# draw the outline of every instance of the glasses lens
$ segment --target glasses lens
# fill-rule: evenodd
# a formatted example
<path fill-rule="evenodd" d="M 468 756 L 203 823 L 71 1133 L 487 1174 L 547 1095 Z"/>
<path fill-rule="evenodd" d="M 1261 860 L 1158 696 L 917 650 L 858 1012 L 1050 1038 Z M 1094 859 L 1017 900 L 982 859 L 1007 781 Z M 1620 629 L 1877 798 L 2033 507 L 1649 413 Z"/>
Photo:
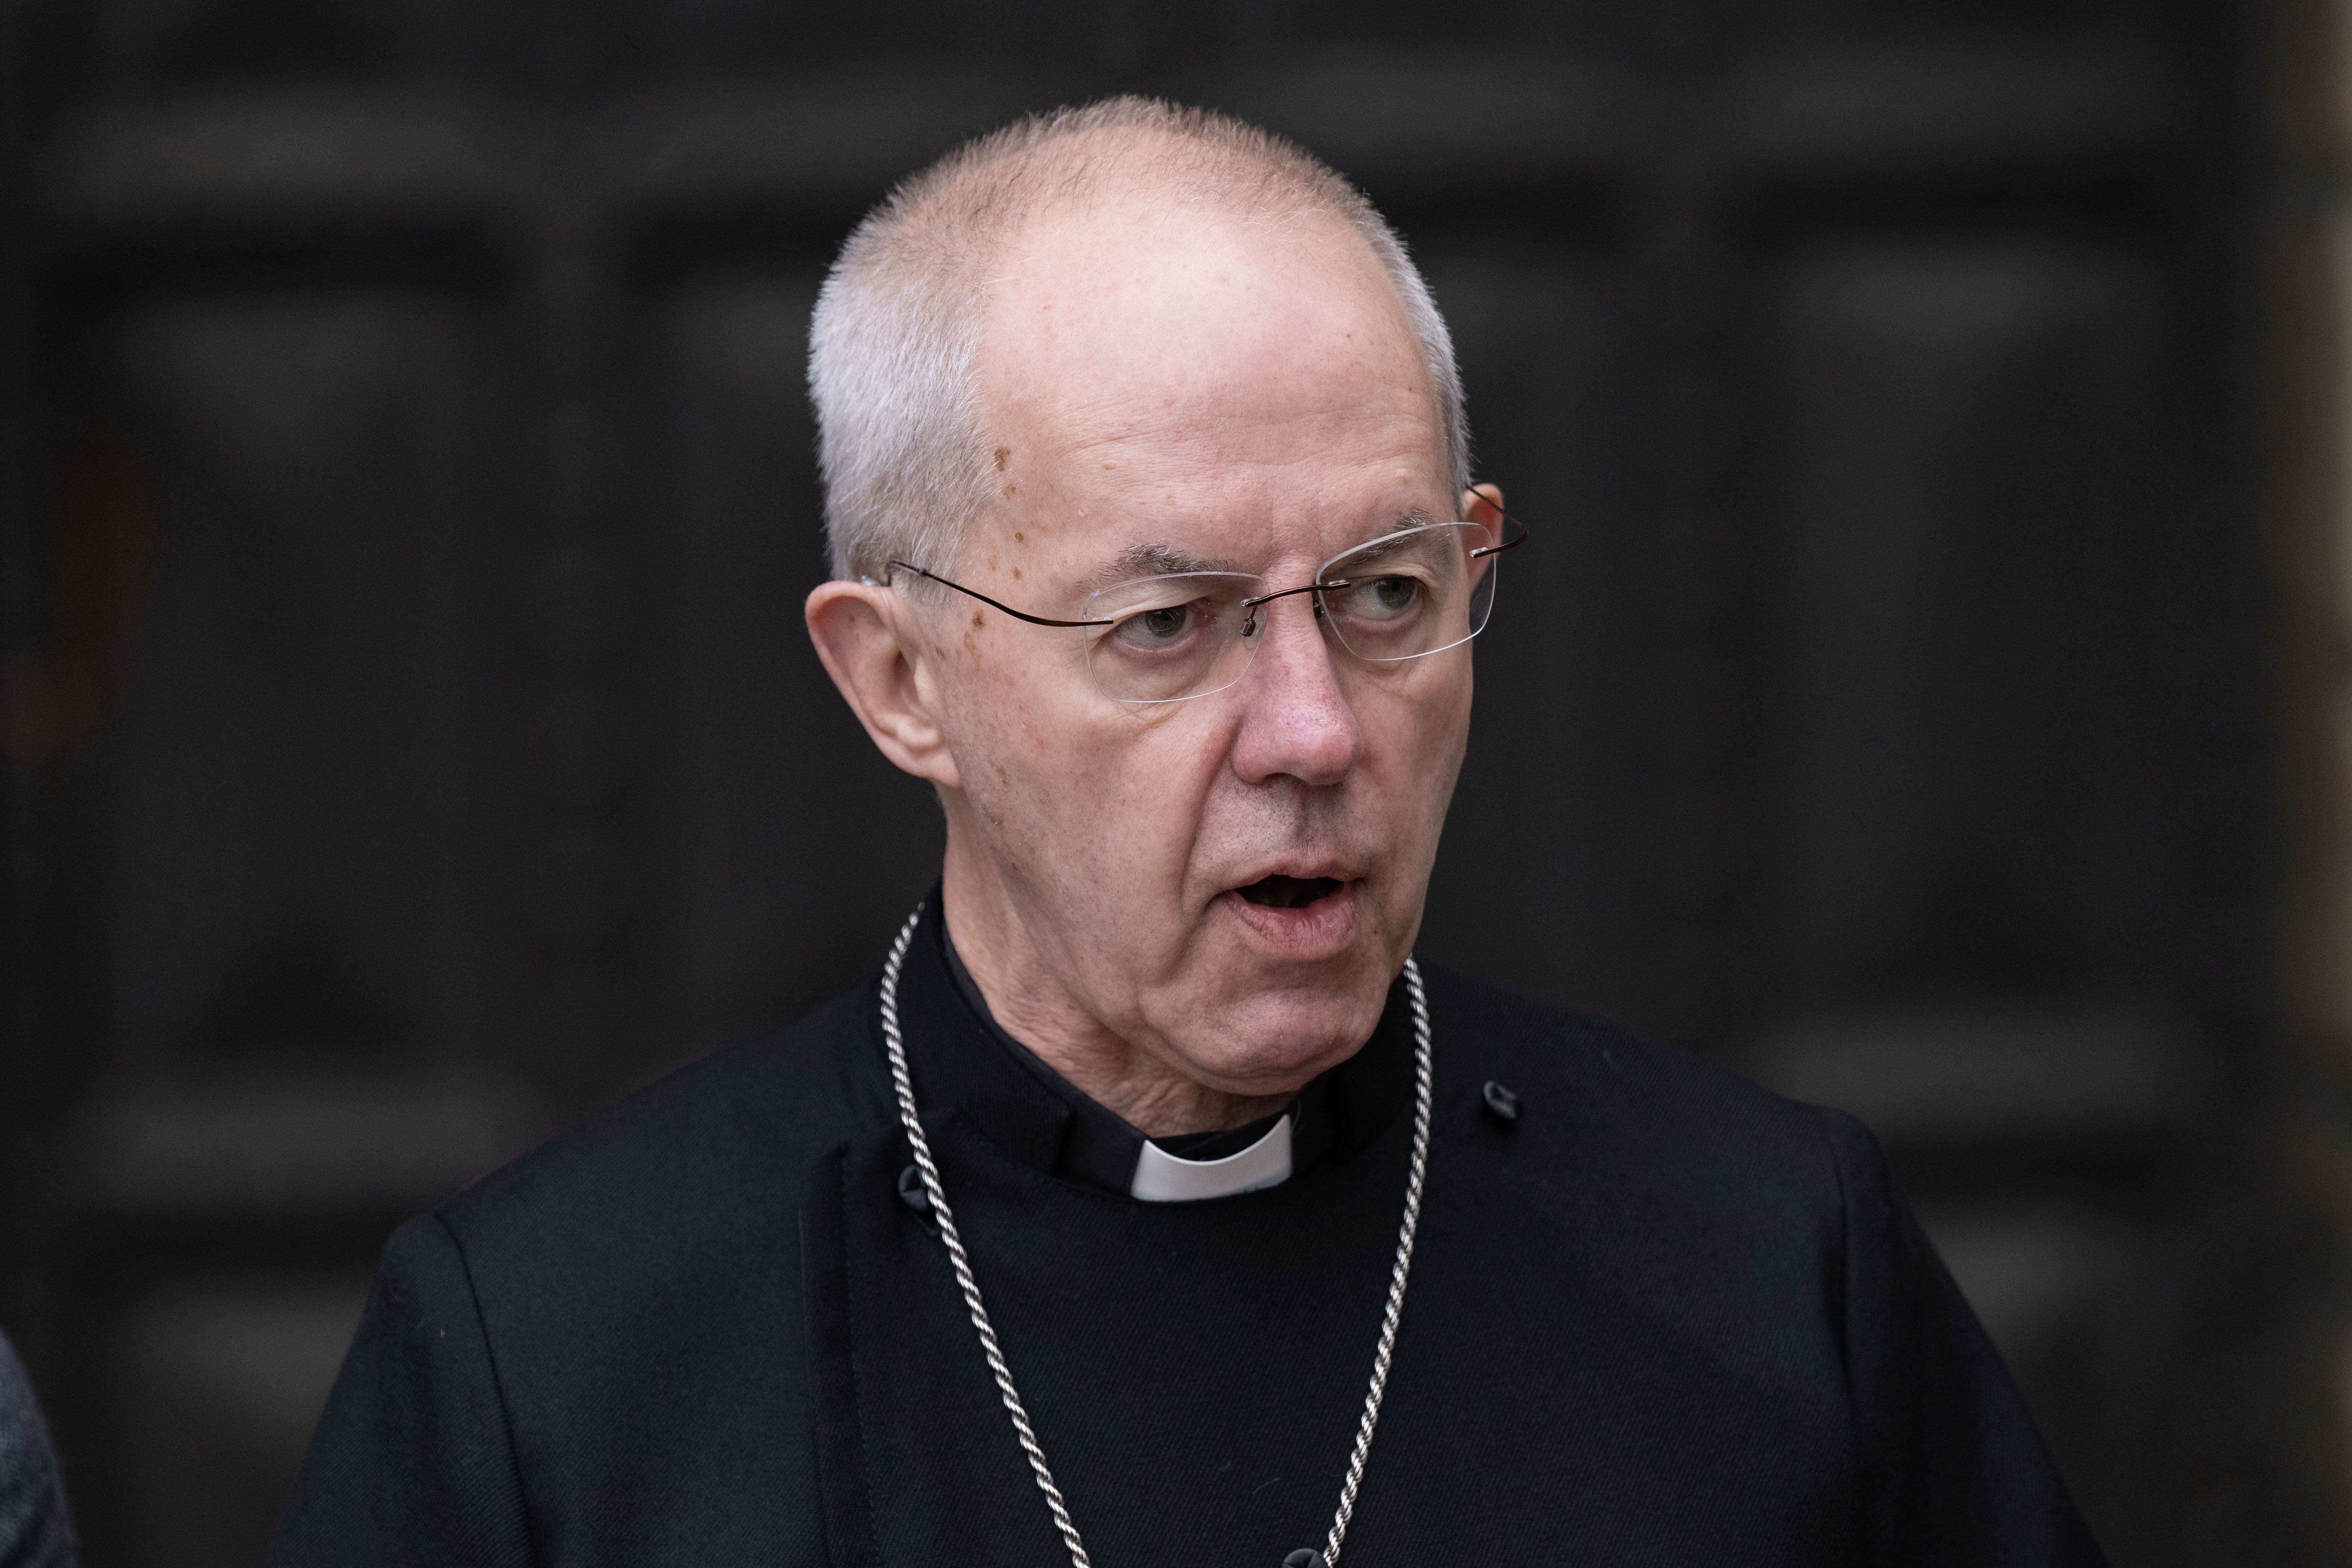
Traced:
<path fill-rule="evenodd" d="M 1325 585 L 1319 596 L 1333 634 L 1358 658 L 1378 664 L 1418 658 L 1454 647 L 1477 635 L 1492 612 L 1497 563 L 1493 557 L 1473 562 L 1469 551 L 1491 541 L 1485 529 L 1465 522 L 1433 525 L 1392 534 L 1331 560 L 1319 575 Z"/>
<path fill-rule="evenodd" d="M 1082 619 L 1109 621 L 1109 626 L 1087 627 L 1088 667 L 1100 690 L 1115 700 L 1132 703 L 1169 702 L 1217 690 L 1241 678 L 1257 640 L 1242 636 L 1240 601 L 1263 589 L 1260 578 L 1238 574 L 1188 574 L 1145 578 L 1089 595 Z"/>

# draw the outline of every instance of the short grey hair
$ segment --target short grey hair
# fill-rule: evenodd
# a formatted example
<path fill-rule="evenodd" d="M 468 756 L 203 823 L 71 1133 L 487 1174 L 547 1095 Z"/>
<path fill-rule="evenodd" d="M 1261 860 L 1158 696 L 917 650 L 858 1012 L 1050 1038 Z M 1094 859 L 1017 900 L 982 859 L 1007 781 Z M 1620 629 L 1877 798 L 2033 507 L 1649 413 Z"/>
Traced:
<path fill-rule="evenodd" d="M 832 568 L 836 578 L 877 575 L 893 557 L 951 570 L 961 535 L 990 495 L 975 363 L 993 262 L 1029 216 L 1120 177 L 1149 179 L 1192 201 L 1235 211 L 1326 211 L 1344 220 L 1370 246 L 1396 290 L 1439 405 L 1454 494 L 1468 486 L 1469 453 L 1464 395 L 1450 334 L 1428 287 L 1393 229 L 1355 186 L 1296 144 L 1223 113 L 1128 95 L 1031 118 L 968 143 L 899 184 L 852 231 L 822 287 L 811 325 L 809 368 Z"/>

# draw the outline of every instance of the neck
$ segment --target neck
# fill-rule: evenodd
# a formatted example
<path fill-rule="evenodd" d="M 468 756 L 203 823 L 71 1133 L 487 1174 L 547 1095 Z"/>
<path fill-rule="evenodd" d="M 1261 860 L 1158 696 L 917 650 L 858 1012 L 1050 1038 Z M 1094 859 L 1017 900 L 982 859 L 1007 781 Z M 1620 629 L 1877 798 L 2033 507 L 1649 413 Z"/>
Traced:
<path fill-rule="evenodd" d="M 1250 1095 L 1229 1093 L 1188 1076 L 1181 1067 L 1131 1041 L 1083 1006 L 1036 942 L 1004 883 L 971 856 L 960 854 L 952 826 L 942 883 L 943 913 L 959 953 L 1000 1026 L 1084 1093 L 1150 1137 L 1166 1136 L 1242 1126 L 1279 1110 L 1291 1100 L 1292 1094 Z"/>

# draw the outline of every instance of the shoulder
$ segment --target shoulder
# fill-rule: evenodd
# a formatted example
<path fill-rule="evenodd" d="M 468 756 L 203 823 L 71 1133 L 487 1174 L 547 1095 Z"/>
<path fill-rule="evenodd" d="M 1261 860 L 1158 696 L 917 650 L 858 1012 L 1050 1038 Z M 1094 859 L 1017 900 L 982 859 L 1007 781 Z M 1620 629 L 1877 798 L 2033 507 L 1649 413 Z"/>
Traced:
<path fill-rule="evenodd" d="M 1883 1168 L 1873 1139 L 1860 1124 L 1841 1113 L 1784 1099 L 1687 1053 L 1651 1042 L 1623 1028 L 1439 970 L 1427 974 L 1442 1081 L 1451 1056 L 1456 1072 L 1475 1092 L 1490 1078 L 1521 1096 L 1523 1115 L 1512 1133 L 1547 1163 L 1592 1172 L 1613 1187 L 1683 1200 L 1700 1208 L 1802 1210 L 1829 1224 L 1848 1201 L 1848 1186 Z"/>
<path fill-rule="evenodd" d="M 870 984 L 847 993 L 785 1030 L 692 1064 L 573 1127 L 446 1201 L 436 1212 L 480 1289 L 485 1268 L 523 1276 L 631 1265 L 637 1269 L 740 1244 L 748 1227 L 788 1227 L 800 1174 L 811 1155 L 841 1142 L 881 1110 L 887 1090 L 870 1038 Z"/>
<path fill-rule="evenodd" d="M 690 1066 L 551 1140 L 394 1232 L 275 1561 L 518 1563 L 529 1556 L 525 1506 L 609 1547 L 610 1561 L 650 1559 L 630 1544 L 655 1522 L 692 1515 L 713 1541 L 751 1529 L 787 1544 L 813 1515 L 793 1476 L 774 1474 L 772 1459 L 808 1405 L 800 1249 L 805 1177 L 827 1153 L 880 1123 L 889 1089 L 873 1046 L 864 987 L 779 1034 Z M 352 1547 L 370 1520 L 392 1521 L 373 1552 Z"/>

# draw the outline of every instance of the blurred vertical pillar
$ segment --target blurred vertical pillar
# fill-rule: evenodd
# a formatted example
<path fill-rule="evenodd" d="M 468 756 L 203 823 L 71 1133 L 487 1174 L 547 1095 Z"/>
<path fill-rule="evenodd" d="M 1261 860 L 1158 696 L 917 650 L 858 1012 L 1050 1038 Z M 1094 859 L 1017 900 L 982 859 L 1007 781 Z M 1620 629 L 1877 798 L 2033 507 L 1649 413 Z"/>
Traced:
<path fill-rule="evenodd" d="M 2289 1207 L 2301 1222 L 2315 1274 L 2298 1340 L 2287 1436 L 2302 1502 L 2304 1563 L 2352 1563 L 2352 0 L 2273 0 L 2266 100 L 2272 155 L 2263 447 L 2270 548 L 2272 653 L 2278 700 L 2277 987 L 2285 1052 L 2278 1147 Z"/>

